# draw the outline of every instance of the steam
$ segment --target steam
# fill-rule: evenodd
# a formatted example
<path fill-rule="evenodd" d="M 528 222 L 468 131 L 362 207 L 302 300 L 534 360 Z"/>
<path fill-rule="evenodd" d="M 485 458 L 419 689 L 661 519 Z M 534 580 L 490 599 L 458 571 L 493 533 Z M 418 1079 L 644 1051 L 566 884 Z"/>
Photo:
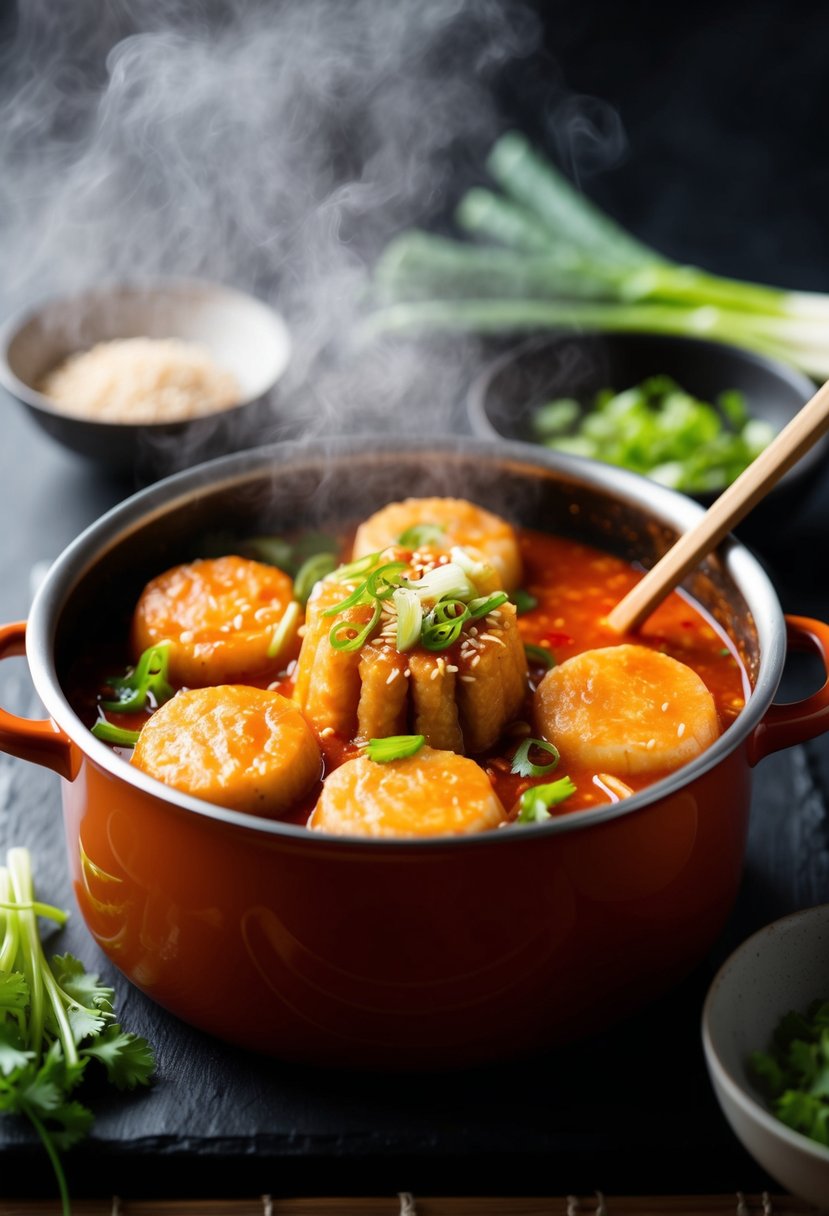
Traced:
<path fill-rule="evenodd" d="M 0 65 L 0 245 L 8 306 L 102 282 L 159 275 L 206 276 L 253 292 L 284 313 L 294 337 L 295 356 L 283 405 L 302 434 L 384 427 L 428 433 L 447 430 L 469 374 L 470 346 L 435 346 L 428 356 L 404 343 L 342 358 L 363 297 L 370 263 L 394 231 L 444 214 L 456 190 L 473 175 L 503 124 L 493 101 L 493 82 L 504 65 L 533 53 L 540 41 L 537 20 L 526 6 L 510 0 L 241 0 L 227 4 L 172 0 L 71 0 L 22 0 L 15 37 Z M 562 125 L 575 131 L 591 168 L 598 146 L 622 139 L 606 111 L 586 114 L 583 106 Z"/>

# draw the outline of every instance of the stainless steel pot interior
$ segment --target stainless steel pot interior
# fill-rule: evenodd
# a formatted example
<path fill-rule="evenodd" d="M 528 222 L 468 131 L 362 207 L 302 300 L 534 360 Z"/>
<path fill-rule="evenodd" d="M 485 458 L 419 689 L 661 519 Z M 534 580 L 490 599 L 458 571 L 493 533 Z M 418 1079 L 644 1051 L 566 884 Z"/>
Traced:
<path fill-rule="evenodd" d="M 33 605 L 27 635 L 27 651 L 36 688 L 50 715 L 100 765 L 123 779 L 186 810 L 260 832 L 306 836 L 305 829 L 227 811 L 169 789 L 130 766 L 87 732 L 63 693 L 72 661 L 107 638 L 125 638 L 132 605 L 149 577 L 209 550 L 227 552 L 234 538 L 294 531 L 305 527 L 340 530 L 394 499 L 435 494 L 468 497 L 517 523 L 574 538 L 650 567 L 702 513 L 694 502 L 632 474 L 523 444 L 449 438 L 429 441 L 356 439 L 324 444 L 282 444 L 217 460 L 167 479 L 124 502 L 83 533 L 54 564 Z M 765 713 L 778 686 L 785 655 L 785 625 L 775 593 L 758 562 L 733 539 L 703 564 L 683 586 L 730 635 L 743 657 L 754 691 L 738 721 L 697 761 L 625 802 L 587 813 L 591 822 L 630 813 L 706 771 L 746 739 Z M 569 831 L 584 825 L 586 815 L 575 813 L 523 831 Z M 492 844 L 498 833 L 457 840 L 459 846 Z M 371 847 L 402 847 L 400 842 L 376 841 Z M 431 847 L 427 841 L 406 843 L 405 847 Z"/>

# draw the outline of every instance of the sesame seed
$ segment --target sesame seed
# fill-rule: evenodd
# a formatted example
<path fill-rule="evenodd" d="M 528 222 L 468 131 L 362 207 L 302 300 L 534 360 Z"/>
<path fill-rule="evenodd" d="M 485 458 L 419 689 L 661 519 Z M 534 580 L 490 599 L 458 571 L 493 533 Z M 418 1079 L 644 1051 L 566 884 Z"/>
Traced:
<path fill-rule="evenodd" d="M 652 738 L 648 740 L 647 745 L 647 750 L 653 750 L 656 745 L 656 739 Z"/>
<path fill-rule="evenodd" d="M 472 659 L 469 665 L 474 668 L 479 664 L 480 660 L 480 655 L 476 654 Z"/>
<path fill-rule="evenodd" d="M 669 702 L 664 702 L 661 706 L 661 710 L 663 713 L 668 711 L 669 706 Z"/>
<path fill-rule="evenodd" d="M 328 738 L 332 736 L 336 733 L 332 726 L 327 726 L 319 732 L 321 738 Z"/>
<path fill-rule="evenodd" d="M 682 737 L 684 735 L 686 727 L 684 722 L 678 725 L 677 732 L 678 737 Z"/>
<path fill-rule="evenodd" d="M 393 668 L 385 682 L 388 686 L 398 677 L 400 673 L 398 668 Z"/>
<path fill-rule="evenodd" d="M 470 683 L 475 681 L 475 676 L 467 674 L 459 676 L 461 682 Z"/>
<path fill-rule="evenodd" d="M 182 643 L 186 644 L 192 642 L 194 637 L 193 631 L 186 630 L 180 633 L 179 639 Z"/>
<path fill-rule="evenodd" d="M 459 669 L 457 665 L 447 664 L 446 671 L 450 673 L 457 673 Z"/>
<path fill-rule="evenodd" d="M 232 622 L 234 629 L 239 630 L 243 629 L 244 622 L 244 618 L 241 613 L 237 613 Z"/>
<path fill-rule="evenodd" d="M 434 667 L 430 674 L 430 679 L 434 680 L 441 675 L 441 671 L 439 667 Z"/>

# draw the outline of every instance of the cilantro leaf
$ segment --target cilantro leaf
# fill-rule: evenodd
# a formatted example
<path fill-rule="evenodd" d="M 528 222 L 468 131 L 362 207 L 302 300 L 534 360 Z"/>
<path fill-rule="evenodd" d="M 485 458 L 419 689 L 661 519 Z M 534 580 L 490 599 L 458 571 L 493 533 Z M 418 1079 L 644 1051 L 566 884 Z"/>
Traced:
<path fill-rule="evenodd" d="M 17 1071 L 26 1067 L 29 1062 L 35 1058 L 35 1053 L 26 1049 L 19 1027 L 12 1023 L 0 1023 L 0 1077 L 10 1077 Z"/>
<path fill-rule="evenodd" d="M 821 1144 L 829 1145 L 829 1002 L 816 1000 L 805 1014 L 795 1011 L 788 1012 L 775 1027 L 769 1052 L 755 1052 L 749 1059 L 750 1070 L 770 1098 L 772 1111 L 785 1124 Z"/>
<path fill-rule="evenodd" d="M 114 1022 L 114 990 L 70 954 L 55 956 L 50 967 L 38 936 L 29 931 L 31 921 L 20 919 L 38 910 L 62 924 L 67 914 L 36 902 L 29 850 L 13 848 L 7 852 L 6 865 L 0 865 L 0 900 L 5 926 L 4 970 L 0 974 L 0 1112 L 27 1118 L 40 1138 L 58 1184 L 64 1216 L 70 1213 L 70 1202 L 60 1155 L 88 1133 L 94 1118 L 90 1109 L 70 1096 L 83 1079 L 90 1058 L 101 1060 L 113 1084 L 122 1089 L 147 1082 L 154 1067 L 153 1052 L 145 1040 L 124 1032 Z M 27 977 L 39 977 L 40 983 L 29 983 Z"/>
<path fill-rule="evenodd" d="M 102 984 L 98 975 L 93 972 L 87 972 L 80 960 L 68 953 L 54 956 L 52 960 L 52 970 L 58 983 L 65 993 L 79 1004 L 88 1008 L 97 1008 L 111 1013 L 115 996 L 114 989 Z"/>
<path fill-rule="evenodd" d="M 82 1048 L 81 1055 L 99 1060 L 106 1068 L 109 1080 L 120 1089 L 132 1089 L 138 1084 L 147 1084 L 155 1066 L 154 1054 L 147 1040 L 142 1037 L 123 1032 L 118 1024 L 110 1024 L 88 1045 Z"/>
<path fill-rule="evenodd" d="M 7 1010 L 24 1010 L 29 1003 L 29 989 L 24 975 L 18 971 L 8 972 L 0 971 L 0 1012 Z"/>

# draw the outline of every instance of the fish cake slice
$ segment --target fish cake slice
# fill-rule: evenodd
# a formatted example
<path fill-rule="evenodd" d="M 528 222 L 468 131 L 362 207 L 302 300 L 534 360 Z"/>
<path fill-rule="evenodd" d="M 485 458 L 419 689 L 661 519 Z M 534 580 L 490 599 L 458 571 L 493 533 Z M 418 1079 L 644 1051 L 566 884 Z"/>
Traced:
<path fill-rule="evenodd" d="M 143 728 L 130 760 L 136 767 L 172 787 L 212 803 L 253 814 L 275 815 L 286 811 L 310 791 L 321 775 L 321 754 L 312 731 L 293 702 L 277 693 L 245 685 L 227 685 L 180 691 L 153 714 Z"/>
<path fill-rule="evenodd" d="M 407 720 L 408 681 L 404 673 L 407 669 L 407 657 L 399 652 L 391 645 L 379 640 L 365 644 L 361 652 L 359 667 L 360 691 L 358 710 L 358 738 L 364 741 L 406 733 Z"/>
<path fill-rule="evenodd" d="M 397 544 L 406 531 L 416 525 L 436 525 L 441 534 L 418 547 L 448 554 L 454 545 L 465 549 L 474 558 L 487 564 L 496 572 L 498 586 L 510 591 L 520 585 L 522 574 L 522 566 L 517 539 L 513 527 L 502 518 L 464 499 L 430 497 L 426 498 L 412 498 L 389 504 L 361 524 L 356 533 L 353 552 L 355 559 Z M 491 585 L 480 585 L 481 593 L 487 593 L 498 588 Z"/>
<path fill-rule="evenodd" d="M 463 736 L 460 725 L 456 697 L 456 673 L 449 669 L 452 665 L 446 657 L 419 650 L 411 653 L 409 657 L 413 711 L 413 729 L 415 734 L 423 734 L 429 747 L 462 753 L 465 749 Z"/>
<path fill-rule="evenodd" d="M 537 728 L 541 736 L 559 748 L 563 763 L 623 776 L 673 770 L 694 759 L 713 743 L 721 731 L 714 700 L 700 677 L 690 667 L 669 656 L 639 645 L 626 644 L 582 652 L 547 673 L 536 690 L 534 708 Z"/>
<path fill-rule="evenodd" d="M 454 753 L 423 746 L 414 756 L 380 764 L 363 755 L 346 762 L 328 776 L 317 804 L 309 820 L 309 828 L 340 835 L 356 835 L 378 838 L 468 834 L 495 828 L 506 819 L 506 814 L 485 773 L 475 762 Z"/>
<path fill-rule="evenodd" d="M 360 667 L 362 654 L 360 649 L 347 651 L 338 650 L 331 644 L 330 633 L 334 624 L 349 623 L 358 630 L 371 619 L 371 608 L 365 604 L 352 607 L 335 616 L 325 616 L 325 611 L 347 598 L 351 588 L 336 582 L 320 582 L 307 603 L 304 635 L 297 662 L 293 700 L 319 731 L 330 728 L 343 737 L 353 737 L 357 730 L 361 686 Z"/>
<path fill-rule="evenodd" d="M 458 684 L 458 704 L 466 752 L 473 755 L 483 752 L 495 744 L 505 728 L 520 712 L 527 694 L 527 667 L 526 656 L 517 625 L 517 614 L 513 604 L 505 604 L 495 613 L 491 613 L 476 626 L 474 634 L 470 631 L 460 646 L 458 662 L 460 673 Z"/>
<path fill-rule="evenodd" d="M 169 641 L 168 673 L 173 684 L 195 687 L 244 681 L 279 667 L 296 651 L 299 613 L 277 654 L 270 654 L 275 635 L 293 601 L 293 583 L 289 576 L 273 566 L 232 555 L 211 559 L 203 559 L 171 568 L 146 584 L 133 613 L 131 645 L 135 659 L 148 647 Z"/>

